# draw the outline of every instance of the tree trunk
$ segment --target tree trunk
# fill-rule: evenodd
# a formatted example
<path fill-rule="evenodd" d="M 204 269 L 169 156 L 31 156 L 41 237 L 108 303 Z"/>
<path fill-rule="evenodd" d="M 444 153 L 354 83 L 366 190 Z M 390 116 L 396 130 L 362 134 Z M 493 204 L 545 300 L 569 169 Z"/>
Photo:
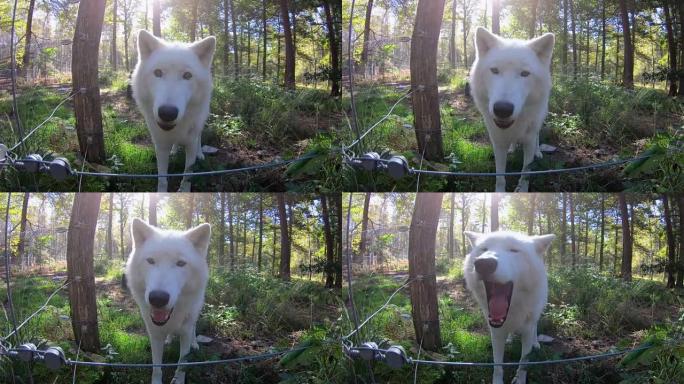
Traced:
<path fill-rule="evenodd" d="M 633 89 L 634 86 L 633 81 L 633 73 L 634 67 L 633 56 L 633 49 L 631 35 L 629 16 L 629 11 L 626 0 L 619 0 L 621 18 L 623 30 L 624 49 L 623 50 L 624 55 L 623 86 L 629 89 Z M 630 280 L 631 278 L 631 272 L 630 274 Z"/>
<path fill-rule="evenodd" d="M 666 270 L 667 279 L 666 288 L 674 288 L 675 284 L 676 258 L 676 250 L 674 232 L 672 223 L 669 199 L 667 195 L 663 193 L 662 197 L 663 207 L 663 214 L 666 226 L 667 250 L 668 260 Z"/>
<path fill-rule="evenodd" d="M 560 250 L 561 262 L 565 261 L 566 252 L 567 234 L 567 194 L 562 192 L 562 201 L 561 224 L 561 233 Z"/>
<path fill-rule="evenodd" d="M 331 8 L 331 3 L 338 4 L 331 0 L 327 0 L 323 3 L 326 20 L 327 31 L 330 48 L 331 72 L 330 74 L 331 90 L 330 96 L 337 97 L 341 96 L 341 90 L 340 83 L 341 79 L 340 62 L 340 45 L 337 36 L 338 36 Z M 336 11 L 338 10 L 337 5 L 332 5 L 335 6 Z"/>
<path fill-rule="evenodd" d="M 325 288 L 333 288 L 335 278 L 334 273 L 335 275 L 335 256 L 334 241 L 330 221 L 330 217 L 326 195 L 321 195 L 321 213 L 324 225 L 325 251 L 326 256 L 325 277 Z"/>
<path fill-rule="evenodd" d="M 267 23 L 266 4 L 266 0 L 262 0 L 262 19 L 263 41 L 263 47 L 262 70 L 262 80 L 266 80 L 266 73 L 267 51 Z M 261 252 L 260 255 L 261 257 Z"/>
<path fill-rule="evenodd" d="M 572 37 L 572 49 L 573 53 L 572 57 L 573 61 L 573 76 L 577 76 L 577 67 L 578 63 L 577 48 L 576 23 L 576 12 L 574 6 L 574 0 L 569 0 L 570 12 L 571 31 Z"/>
<path fill-rule="evenodd" d="M 442 161 L 443 155 L 437 77 L 437 53 L 439 36 L 445 0 L 420 0 L 417 6 L 414 28 L 411 43 L 411 60 L 410 64 L 412 99 L 414 118 L 414 125 L 419 151 L 425 159 L 432 161 Z"/>
<path fill-rule="evenodd" d="M 605 80 L 605 70 L 606 48 L 606 0 L 602 0 L 602 38 L 601 36 L 602 41 L 601 62 L 601 80 Z"/>
<path fill-rule="evenodd" d="M 157 37 L 162 38 L 161 32 L 160 21 L 160 13 L 161 15 L 160 2 L 162 0 L 153 0 L 153 35 Z"/>
<path fill-rule="evenodd" d="M 678 205 L 679 227 L 679 246 L 677 271 L 677 275 L 675 283 L 675 287 L 680 288 L 684 288 L 684 194 L 679 193 L 677 199 Z M 681 88 L 680 91 L 681 94 Z"/>
<path fill-rule="evenodd" d="M 455 194 L 451 192 L 450 197 L 450 213 L 449 217 L 448 238 L 447 248 L 448 252 L 448 256 L 450 260 L 453 260 L 455 256 L 454 247 L 455 249 L 454 225 L 455 223 Z"/>
<path fill-rule="evenodd" d="M 469 68 L 468 59 L 467 49 L 468 41 L 468 32 L 469 26 L 468 17 L 466 17 L 467 13 L 467 2 L 464 0 L 463 3 L 463 10 L 464 16 L 462 21 L 463 29 L 463 58 L 464 62 L 463 64 L 464 68 Z M 486 15 L 485 16 L 485 22 L 486 20 Z M 457 0 L 452 0 L 455 2 Z M 485 3 L 485 9 L 486 5 Z M 485 12 L 486 13 L 486 8 Z M 486 29 L 486 24 L 485 27 Z"/>
<path fill-rule="evenodd" d="M 535 193 L 530 193 L 529 195 L 528 193 L 529 204 L 529 208 L 527 218 L 527 223 L 528 235 L 532 236 L 534 232 L 534 219 L 536 208 L 536 197 L 537 197 Z"/>
<path fill-rule="evenodd" d="M 436 236 L 443 194 L 439 193 L 418 193 L 416 198 L 409 235 L 409 276 L 412 280 L 410 284 L 413 323 L 416 336 L 416 342 L 422 345 L 425 350 L 436 351 L 441 350 L 441 339 L 439 323 L 435 268 L 435 254 Z"/>
<path fill-rule="evenodd" d="M 218 264 L 220 267 L 224 267 L 225 257 L 225 235 L 226 201 L 226 193 L 220 193 L 220 220 L 219 239 L 218 260 Z"/>
<path fill-rule="evenodd" d="M 604 253 L 604 248 L 605 226 L 605 194 L 601 193 L 601 227 L 600 240 L 599 263 L 599 271 L 603 271 Z"/>
<path fill-rule="evenodd" d="M 75 195 L 69 226 L 67 244 L 67 269 L 69 285 L 69 300 L 71 313 L 73 334 L 83 350 L 100 354 L 99 333 L 98 329 L 96 295 L 93 264 L 94 243 L 101 197 L 101 193 L 79 193 Z"/>
<path fill-rule="evenodd" d="M 276 196 L 278 208 L 279 224 L 280 228 L 281 240 L 280 261 L 279 278 L 285 281 L 290 281 L 290 260 L 291 256 L 290 245 L 290 241 L 288 227 L 288 221 L 285 203 L 285 193 L 277 193 Z"/>
<path fill-rule="evenodd" d="M 334 194 L 334 204 L 336 216 L 336 227 L 334 231 L 336 252 L 335 277 L 334 288 L 341 289 L 343 284 L 342 269 L 343 250 L 342 243 L 342 218 L 343 214 L 342 205 L 342 194 Z"/>
<path fill-rule="evenodd" d="M 113 0 L 112 19 L 112 28 L 111 51 L 111 56 L 110 56 L 112 71 L 115 72 L 117 71 L 117 45 L 116 41 L 117 31 L 117 16 L 118 0 Z"/>
<path fill-rule="evenodd" d="M 366 8 L 365 18 L 364 25 L 363 44 L 360 61 L 360 70 L 365 78 L 368 74 L 368 69 L 367 69 L 369 49 L 370 30 L 371 24 L 371 19 L 373 4 L 373 0 L 368 0 Z"/>
<path fill-rule="evenodd" d="M 684 5 L 680 0 L 677 4 L 679 15 L 679 47 L 680 57 L 679 61 L 680 65 L 679 76 L 679 85 L 678 96 L 684 96 Z M 684 243 L 684 241 L 681 242 Z"/>
<path fill-rule="evenodd" d="M 108 202 L 109 206 L 108 207 L 108 221 L 106 237 L 106 242 L 107 256 L 109 260 L 113 260 L 113 200 L 114 194 L 110 192 Z"/>
<path fill-rule="evenodd" d="M 159 196 L 155 193 L 152 193 L 148 196 L 150 196 L 149 203 L 149 224 L 155 226 L 157 226 L 157 208 L 158 200 Z"/>
<path fill-rule="evenodd" d="M 196 34 L 198 19 L 198 12 L 199 0 L 195 0 L 193 1 L 192 2 L 191 17 L 190 34 L 190 41 L 193 42 L 196 40 Z"/>
<path fill-rule="evenodd" d="M 467 212 L 466 203 L 467 203 L 465 194 L 461 192 L 461 223 L 462 227 L 461 234 L 461 242 L 462 252 L 461 254 L 464 259 L 467 254 L 466 237 L 464 230 L 466 232 L 469 219 Z"/>
<path fill-rule="evenodd" d="M 240 65 L 238 53 L 239 49 L 238 43 L 237 30 L 236 18 L 234 4 L 234 0 L 229 0 L 229 5 L 231 16 L 232 31 L 233 43 L 233 49 L 234 53 L 233 57 L 234 61 L 234 78 L 237 79 L 239 75 L 240 71 Z"/>
<path fill-rule="evenodd" d="M 30 0 L 27 13 L 26 24 L 25 37 L 26 41 L 25 48 L 22 60 L 22 68 L 27 78 L 28 78 L 30 63 L 31 56 L 32 30 L 32 25 L 33 15 L 35 4 L 35 0 Z"/>
<path fill-rule="evenodd" d="M 575 210 L 573 196 L 572 194 L 569 194 L 569 202 L 570 216 L 571 234 L 570 232 L 571 240 L 572 266 L 574 270 L 576 266 L 577 251 L 576 242 L 575 219 Z"/>
<path fill-rule="evenodd" d="M 361 232 L 361 239 L 359 247 L 359 253 L 357 257 L 356 263 L 366 264 L 366 251 L 368 238 L 367 234 L 368 230 L 368 214 L 369 206 L 371 195 L 370 193 L 365 193 L 364 198 L 364 202 L 362 215 Z"/>
<path fill-rule="evenodd" d="M 186 195 L 188 199 L 188 202 L 185 213 L 185 228 L 188 229 L 192 227 L 193 225 L 193 217 L 195 210 L 195 194 L 190 193 L 186 194 Z"/>
<path fill-rule="evenodd" d="M 618 197 L 621 216 L 622 234 L 622 241 L 623 247 L 622 251 L 621 278 L 625 281 L 632 281 L 632 236 L 630 226 L 630 221 L 626 199 L 625 194 L 619 192 Z"/>
<path fill-rule="evenodd" d="M 24 260 L 25 252 L 26 237 L 27 223 L 27 215 L 30 193 L 27 192 L 23 194 L 21 216 L 19 234 L 19 241 L 17 247 L 17 256 L 21 259 L 19 260 Z M 25 264 L 28 266 L 28 263 Z"/>
<path fill-rule="evenodd" d="M 490 232 L 494 232 L 499 230 L 499 202 L 501 197 L 499 193 L 491 193 L 490 210 L 490 218 L 491 216 L 490 223 L 491 221 L 490 228 Z"/>
<path fill-rule="evenodd" d="M 229 236 L 229 249 L 230 271 L 234 270 L 235 264 L 235 242 L 233 222 L 233 212 L 235 208 L 233 202 L 233 198 L 238 196 L 234 194 L 230 195 L 229 193 L 228 198 L 228 214 Z"/>
<path fill-rule="evenodd" d="M 261 272 L 262 258 L 263 233 L 263 194 L 259 194 L 259 227 L 258 258 L 258 272 Z"/>
<path fill-rule="evenodd" d="M 451 70 L 456 68 L 456 29 L 457 7 L 457 1 L 453 0 L 451 10 L 451 20 L 449 40 L 449 49 L 448 56 Z M 464 30 L 465 33 L 465 27 Z"/>
<path fill-rule="evenodd" d="M 229 18 L 230 8 L 228 0 L 223 0 L 223 17 L 224 21 L 223 26 L 223 32 L 224 46 L 222 59 L 223 63 L 223 71 L 224 77 L 228 75 L 229 60 L 230 44 L 230 39 Z"/>
<path fill-rule="evenodd" d="M 492 3 L 492 33 L 497 34 L 495 35 L 500 35 L 500 0 L 493 0 Z"/>
<path fill-rule="evenodd" d="M 668 50 L 668 54 L 670 70 L 671 75 L 668 75 L 669 86 L 668 93 L 669 96 L 675 96 L 678 94 L 677 77 L 674 75 L 677 70 L 677 44 L 674 35 L 672 18 L 670 14 L 669 0 L 663 0 L 663 6 L 665 17 L 665 25 L 667 33 Z"/>
<path fill-rule="evenodd" d="M 74 109 L 76 120 L 76 129 L 81 153 L 88 162 L 102 163 L 106 160 L 102 124 L 102 117 L 100 101 L 100 91 L 98 83 L 98 56 L 100 39 L 105 9 L 105 0 L 91 0 L 80 3 L 78 11 L 72 49 L 72 77 L 74 92 L 78 92 L 74 97 Z"/>
<path fill-rule="evenodd" d="M 280 0 L 281 18 L 284 31 L 285 49 L 285 69 L 284 84 L 286 89 L 291 90 L 295 89 L 295 50 L 289 16 L 288 5 L 288 0 Z"/>
<path fill-rule="evenodd" d="M 531 4 L 532 10 L 531 20 L 530 22 L 528 34 L 528 39 L 533 39 L 535 35 L 536 25 L 537 15 L 537 11 L 539 0 L 533 0 Z"/>

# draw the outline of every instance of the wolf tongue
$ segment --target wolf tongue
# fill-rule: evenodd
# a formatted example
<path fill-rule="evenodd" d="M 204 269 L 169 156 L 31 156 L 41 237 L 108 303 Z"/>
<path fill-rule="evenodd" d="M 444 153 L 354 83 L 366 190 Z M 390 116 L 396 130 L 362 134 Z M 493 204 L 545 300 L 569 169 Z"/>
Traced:
<path fill-rule="evenodd" d="M 508 304 L 506 299 L 507 294 L 506 290 L 503 284 L 496 284 L 496 283 L 492 285 L 490 294 L 490 298 L 488 303 L 489 311 L 489 316 L 493 319 L 503 319 L 506 317 Z"/>
<path fill-rule="evenodd" d="M 160 309 L 152 309 L 151 314 L 153 320 L 160 323 L 166 321 L 168 317 L 169 311 Z"/>

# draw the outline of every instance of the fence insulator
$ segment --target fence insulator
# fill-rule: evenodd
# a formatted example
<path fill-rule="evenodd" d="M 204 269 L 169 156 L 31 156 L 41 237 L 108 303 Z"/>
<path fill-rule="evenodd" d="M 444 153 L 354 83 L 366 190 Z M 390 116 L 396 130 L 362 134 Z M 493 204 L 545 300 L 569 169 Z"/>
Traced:
<path fill-rule="evenodd" d="M 22 160 L 16 163 L 17 168 L 22 169 L 30 173 L 37 173 L 42 168 L 42 164 L 43 158 L 38 154 L 29 154 Z"/>
<path fill-rule="evenodd" d="M 8 150 L 7 146 L 1 143 L 0 144 L 0 168 L 3 166 L 7 159 L 7 156 Z"/>
<path fill-rule="evenodd" d="M 345 345 L 343 348 L 344 353 L 349 357 L 352 359 L 358 359 L 360 356 L 360 352 L 358 349 L 354 348 L 349 348 L 349 347 Z"/>
<path fill-rule="evenodd" d="M 376 359 L 376 357 L 378 354 L 378 345 L 374 342 L 367 342 L 362 345 L 363 348 L 359 350 L 361 358 L 368 361 L 372 361 Z"/>
<path fill-rule="evenodd" d="M 389 174 L 392 178 L 396 180 L 400 179 L 404 177 L 410 173 L 410 171 L 407 160 L 404 156 L 395 155 L 388 160 L 386 164 L 387 170 Z"/>
<path fill-rule="evenodd" d="M 29 362 L 33 360 L 34 353 L 37 349 L 36 345 L 32 343 L 24 343 L 17 348 L 16 353 L 17 357 L 22 361 Z"/>
<path fill-rule="evenodd" d="M 385 359 L 385 363 L 392 368 L 397 369 L 401 368 L 401 367 L 409 362 L 407 355 L 403 347 L 397 345 L 392 347 L 388 348 L 384 355 Z"/>
<path fill-rule="evenodd" d="M 378 160 L 380 159 L 380 155 L 375 152 L 368 152 L 360 157 L 360 164 L 361 168 L 367 171 L 372 171 L 377 168 Z"/>
<path fill-rule="evenodd" d="M 60 347 L 49 347 L 44 353 L 44 362 L 47 368 L 51 370 L 59 370 L 62 366 L 66 365 L 66 360 L 64 352 Z"/>
<path fill-rule="evenodd" d="M 72 171 L 71 170 L 70 165 L 67 159 L 62 157 L 56 157 L 49 165 L 49 174 L 54 178 L 59 181 L 65 180 L 67 176 L 71 175 Z"/>

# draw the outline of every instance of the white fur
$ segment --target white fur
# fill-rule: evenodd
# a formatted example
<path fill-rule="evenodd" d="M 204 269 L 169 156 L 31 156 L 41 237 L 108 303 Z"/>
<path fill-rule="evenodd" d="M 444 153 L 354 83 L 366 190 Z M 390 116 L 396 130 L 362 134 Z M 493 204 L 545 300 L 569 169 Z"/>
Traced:
<path fill-rule="evenodd" d="M 133 248 L 126 265 L 126 278 L 128 287 L 140 309 L 150 340 L 153 364 L 162 364 L 164 341 L 175 335 L 180 336 L 180 351 L 179 362 L 183 362 L 191 347 L 197 349 L 195 326 L 204 302 L 205 289 L 208 279 L 208 266 L 206 260 L 211 231 L 210 224 L 204 224 L 184 232 L 174 231 L 166 231 L 155 228 L 136 218 L 132 221 L 131 230 L 133 241 Z M 151 316 L 151 306 L 149 302 L 149 293 L 155 290 L 160 290 L 169 293 L 169 301 L 165 308 L 172 311 L 169 320 L 161 326 L 153 323 Z M 155 366 L 152 375 L 152 384 L 162 384 L 162 369 Z M 181 366 L 177 368 L 173 383 L 182 384 L 185 380 L 185 373 Z M 185 262 L 184 266 L 177 265 L 179 261 Z"/>
<path fill-rule="evenodd" d="M 542 259 L 543 255 L 556 235 L 528 236 L 511 232 L 496 232 L 488 234 L 465 232 L 472 245 L 472 250 L 466 257 L 464 264 L 464 274 L 467 286 L 480 306 L 486 319 L 490 315 L 482 276 L 475 270 L 474 263 L 479 257 L 494 257 L 497 261 L 496 271 L 487 278 L 500 283 L 513 282 L 513 291 L 506 320 L 501 327 L 495 328 L 489 325 L 493 350 L 493 362 L 498 363 L 503 362 L 504 347 L 508 334 L 521 334 L 522 348 L 520 363 L 528 362 L 528 355 L 533 347 L 538 348 L 537 335 L 537 323 L 546 304 L 548 291 L 546 271 Z M 494 367 L 493 384 L 503 384 L 503 366 Z M 526 367 L 519 366 L 514 382 L 520 384 L 526 383 Z"/>
<path fill-rule="evenodd" d="M 208 117 L 212 90 L 211 65 L 216 43 L 215 37 L 211 36 L 192 44 L 167 43 L 144 30 L 138 32 L 138 61 L 132 76 L 133 97 L 144 117 L 155 147 L 157 162 L 158 174 L 168 174 L 169 155 L 178 144 L 184 146 L 186 155 L 184 172 L 189 172 L 196 159 L 203 159 L 201 147 L 201 133 Z M 162 105 L 177 107 L 178 115 L 171 130 L 162 130 L 159 125 L 160 120 L 158 110 Z M 168 180 L 164 177 L 158 179 L 158 192 L 166 192 L 168 188 Z M 184 177 L 181 183 L 180 191 L 190 191 L 190 183 L 188 178 Z M 161 70 L 162 77 L 155 76 L 155 70 Z M 190 79 L 183 78 L 185 73 L 191 73 Z"/>
<path fill-rule="evenodd" d="M 527 171 L 535 156 L 541 158 L 539 147 L 539 133 L 548 111 L 548 103 L 551 87 L 550 65 L 554 43 L 554 34 L 548 33 L 536 39 L 525 41 L 500 38 L 480 26 L 475 33 L 475 43 L 477 56 L 470 72 L 470 84 L 475 105 L 483 116 L 494 152 L 496 173 L 506 172 L 507 151 L 517 143 L 522 143 L 524 156 L 523 163 L 523 171 Z M 503 129 L 495 124 L 493 106 L 498 101 L 513 103 L 514 107 L 513 114 L 508 120 L 514 121 L 510 127 Z M 522 176 L 515 191 L 527 191 L 529 186 L 529 177 Z M 505 176 L 497 176 L 496 181 L 496 192 L 505 192 Z M 523 71 L 529 72 L 529 77 L 520 76 Z M 498 74 L 492 73 L 492 68 L 498 69 Z"/>

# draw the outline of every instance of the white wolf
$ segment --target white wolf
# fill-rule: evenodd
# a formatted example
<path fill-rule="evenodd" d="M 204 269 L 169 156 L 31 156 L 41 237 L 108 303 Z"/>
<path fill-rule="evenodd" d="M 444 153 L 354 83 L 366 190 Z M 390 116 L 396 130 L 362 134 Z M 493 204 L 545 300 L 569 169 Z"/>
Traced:
<path fill-rule="evenodd" d="M 195 326 L 204 302 L 205 289 L 208 279 L 208 267 L 206 259 L 211 232 L 210 225 L 206 223 L 185 232 L 159 230 L 136 218 L 131 225 L 133 248 L 126 265 L 126 278 L 128 287 L 140 309 L 150 340 L 153 364 L 162 364 L 164 342 L 175 335 L 180 336 L 180 351 L 179 362 L 183 362 L 191 347 L 197 349 Z M 152 374 L 152 384 L 162 384 L 162 371 L 160 367 L 154 367 Z M 179 366 L 174 375 L 174 383 L 181 384 L 185 382 L 185 371 Z"/>
<path fill-rule="evenodd" d="M 524 41 L 501 38 L 478 26 L 475 37 L 477 56 L 470 72 L 471 93 L 477 108 L 483 116 L 494 152 L 496 173 L 506 173 L 507 151 L 517 143 L 521 143 L 523 148 L 523 171 L 527 171 L 535 156 L 541 158 L 542 154 L 539 148 L 539 133 L 548 111 L 548 103 L 551 87 L 550 67 L 555 38 L 551 32 L 530 41 Z M 527 192 L 529 185 L 529 177 L 525 175 L 520 178 L 516 191 Z M 504 192 L 506 180 L 504 176 L 496 176 L 496 192 Z"/>
<path fill-rule="evenodd" d="M 466 257 L 464 264 L 464 272 L 467 288 L 471 291 L 488 321 L 491 337 L 494 363 L 502 363 L 507 335 L 515 333 L 521 335 L 522 347 L 520 363 L 527 362 L 532 347 L 538 348 L 537 333 L 537 323 L 547 300 L 548 289 L 546 272 L 542 257 L 556 235 L 528 236 L 511 232 L 496 232 L 488 234 L 465 232 L 472 245 L 472 250 Z M 526 382 L 526 368 L 520 364 L 513 383 L 523 384 Z M 493 384 L 503 384 L 503 366 L 495 366 L 493 376 Z"/>
<path fill-rule="evenodd" d="M 201 147 L 201 134 L 209 113 L 212 89 L 211 66 L 216 44 L 216 38 L 211 36 L 193 44 L 167 43 L 144 30 L 138 32 L 138 61 L 132 76 L 133 96 L 144 117 L 155 148 L 158 174 L 168 174 L 169 153 L 178 145 L 185 146 L 185 173 L 189 172 L 196 159 L 203 159 Z M 167 177 L 159 177 L 158 182 L 158 192 L 166 192 L 168 188 Z M 180 191 L 190 191 L 190 183 L 188 178 L 184 177 L 181 183 Z"/>

